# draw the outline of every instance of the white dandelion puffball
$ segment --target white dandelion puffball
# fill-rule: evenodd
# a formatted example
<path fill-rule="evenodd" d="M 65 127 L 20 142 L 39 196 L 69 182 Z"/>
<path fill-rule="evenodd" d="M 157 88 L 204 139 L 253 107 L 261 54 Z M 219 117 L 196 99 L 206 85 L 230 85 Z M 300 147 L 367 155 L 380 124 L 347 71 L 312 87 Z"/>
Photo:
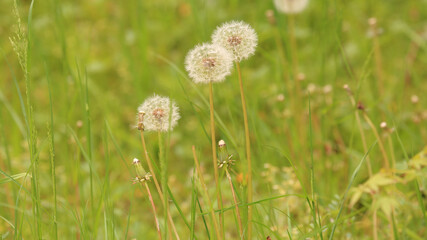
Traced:
<path fill-rule="evenodd" d="M 233 54 L 233 60 L 239 62 L 244 59 L 246 59 L 254 54 L 258 42 L 258 38 L 256 33 L 254 29 L 248 24 L 242 21 L 231 21 L 224 24 L 218 27 L 214 32 L 212 36 L 212 42 L 215 44 L 221 45 Z"/>
<path fill-rule="evenodd" d="M 138 108 L 138 113 L 143 115 L 141 120 L 145 130 L 150 131 L 160 131 L 165 132 L 174 128 L 180 118 L 179 109 L 175 102 L 170 100 L 168 97 L 164 97 L 156 95 L 154 95 L 143 102 Z"/>
<path fill-rule="evenodd" d="M 308 0 L 274 0 L 274 3 L 278 11 L 289 14 L 294 14 L 302 12 L 307 6 L 308 4 Z"/>
<path fill-rule="evenodd" d="M 185 61 L 186 69 L 189 75 L 195 83 L 221 82 L 225 80 L 225 77 L 231 74 L 231 70 L 233 66 L 233 60 L 231 54 L 225 49 L 221 46 L 213 44 L 203 43 L 205 44 L 198 45 L 189 52 L 186 57 Z"/>

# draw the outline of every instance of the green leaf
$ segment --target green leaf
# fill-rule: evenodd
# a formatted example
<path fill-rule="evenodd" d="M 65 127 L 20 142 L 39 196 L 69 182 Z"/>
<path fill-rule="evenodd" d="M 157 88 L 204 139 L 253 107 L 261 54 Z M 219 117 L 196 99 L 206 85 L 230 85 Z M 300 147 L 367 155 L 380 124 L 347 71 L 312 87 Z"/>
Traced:
<path fill-rule="evenodd" d="M 3 184 L 11 181 L 16 180 L 20 178 L 25 177 L 27 174 L 28 173 L 18 173 L 20 174 L 16 174 L 6 178 L 4 178 L 0 180 L 0 184 Z M 30 176 L 29 174 L 27 175 L 31 177 L 31 175 Z"/>

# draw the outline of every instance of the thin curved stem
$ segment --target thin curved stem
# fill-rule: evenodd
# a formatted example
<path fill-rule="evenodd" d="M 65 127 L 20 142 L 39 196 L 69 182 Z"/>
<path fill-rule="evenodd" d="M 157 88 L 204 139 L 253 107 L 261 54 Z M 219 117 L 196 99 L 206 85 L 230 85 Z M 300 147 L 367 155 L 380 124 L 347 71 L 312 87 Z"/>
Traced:
<path fill-rule="evenodd" d="M 159 237 L 160 240 L 162 239 L 161 231 L 160 230 L 160 225 L 157 217 L 155 204 L 154 203 L 150 190 L 147 183 L 145 181 L 144 183 L 145 187 L 147 191 L 152 208 L 153 212 L 153 215 L 155 219 L 156 227 Z"/>
<path fill-rule="evenodd" d="M 381 152 L 383 156 L 384 162 L 384 167 L 387 169 L 391 168 L 390 167 L 388 158 L 382 141 L 375 126 L 368 116 L 364 110 L 363 112 L 363 116 L 366 121 L 369 125 L 378 141 Z"/>

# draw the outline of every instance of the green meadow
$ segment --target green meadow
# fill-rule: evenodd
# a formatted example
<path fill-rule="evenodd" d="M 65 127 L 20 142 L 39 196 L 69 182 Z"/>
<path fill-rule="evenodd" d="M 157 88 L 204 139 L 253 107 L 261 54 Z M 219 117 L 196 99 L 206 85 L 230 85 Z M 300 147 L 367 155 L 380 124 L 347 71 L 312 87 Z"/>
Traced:
<path fill-rule="evenodd" d="M 392 239 L 423 240 L 427 234 L 427 0 L 380 0 L 376 1 L 310 0 L 306 8 L 295 14 L 283 13 L 272 0 L 87 0 L 0 0 L 0 239 L 279 239 Z M 223 82 L 205 84 L 195 83 L 186 69 L 186 56 L 196 45 L 211 42 L 211 36 L 217 27 L 234 20 L 248 23 L 258 35 L 255 53 L 240 62 L 233 62 L 230 73 Z M 138 107 L 154 94 L 171 98 L 179 109 L 180 118 L 173 128 L 170 118 L 165 131 L 149 131 L 147 120 L 151 112 L 140 113 Z M 160 118 L 171 113 L 168 102 L 165 111 L 157 109 L 152 114 Z M 210 57 L 203 67 L 217 67 Z M 234 45 L 246 40 L 244 38 L 232 38 Z"/>

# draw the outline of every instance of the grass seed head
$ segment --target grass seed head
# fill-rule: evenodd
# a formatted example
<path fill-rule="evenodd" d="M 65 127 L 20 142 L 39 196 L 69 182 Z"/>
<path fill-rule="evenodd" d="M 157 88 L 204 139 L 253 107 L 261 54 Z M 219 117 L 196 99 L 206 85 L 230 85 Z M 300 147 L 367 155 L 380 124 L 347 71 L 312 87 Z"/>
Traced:
<path fill-rule="evenodd" d="M 307 0 L 274 0 L 274 3 L 278 11 L 288 14 L 296 14 L 302 12 L 307 6 L 309 1 Z"/>
<path fill-rule="evenodd" d="M 258 42 L 258 38 L 256 33 L 254 29 L 248 24 L 242 21 L 231 21 L 224 24 L 218 27 L 214 32 L 212 36 L 212 43 L 222 46 L 232 53 L 234 61 L 240 62 L 241 60 L 246 59 L 254 54 Z"/>
<path fill-rule="evenodd" d="M 226 49 L 219 45 L 213 44 L 208 44 L 204 44 L 198 45 L 188 53 L 185 61 L 186 69 L 189 75 L 195 83 L 199 83 L 220 82 L 224 81 L 227 76 L 231 74 L 231 70 L 233 66 L 232 57 L 230 53 Z"/>
<path fill-rule="evenodd" d="M 138 121 L 137 125 L 139 130 L 156 131 L 160 131 L 165 132 L 174 128 L 180 118 L 179 109 L 175 102 L 170 100 L 168 97 L 164 97 L 156 95 L 154 95 L 143 102 L 138 108 Z"/>

